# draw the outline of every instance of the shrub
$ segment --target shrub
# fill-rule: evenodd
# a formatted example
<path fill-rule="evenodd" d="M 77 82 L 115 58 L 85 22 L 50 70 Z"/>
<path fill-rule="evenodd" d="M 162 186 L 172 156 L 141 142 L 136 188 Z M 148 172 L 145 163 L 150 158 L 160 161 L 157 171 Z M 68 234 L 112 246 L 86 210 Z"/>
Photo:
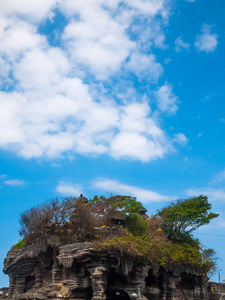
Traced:
<path fill-rule="evenodd" d="M 17 244 L 12 247 L 13 250 L 20 250 L 24 247 L 26 246 L 26 242 L 23 238 L 23 240 L 20 240 Z"/>

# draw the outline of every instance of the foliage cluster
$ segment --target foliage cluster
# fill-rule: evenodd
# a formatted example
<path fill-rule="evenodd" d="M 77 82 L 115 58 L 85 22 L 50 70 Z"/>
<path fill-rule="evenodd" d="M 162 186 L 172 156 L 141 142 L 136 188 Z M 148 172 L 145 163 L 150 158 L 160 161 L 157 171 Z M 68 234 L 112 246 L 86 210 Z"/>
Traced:
<path fill-rule="evenodd" d="M 84 197 L 76 198 L 67 198 L 62 201 L 55 199 L 30 209 L 21 214 L 20 221 L 20 226 L 19 233 L 21 237 L 25 239 L 28 244 L 41 237 L 46 237 L 50 234 L 55 234 L 59 236 L 62 243 L 79 242 L 90 241 L 96 238 L 96 231 L 98 235 L 113 234 L 117 231 L 118 224 L 115 226 L 115 220 L 122 219 L 125 217 L 137 213 L 144 206 L 133 197 L 127 196 L 112 196 L 108 198 L 96 196 L 88 201 L 84 201 Z"/>
<path fill-rule="evenodd" d="M 184 241 L 192 241 L 191 232 L 195 230 L 201 226 L 209 223 L 211 219 L 219 216 L 219 214 L 214 213 L 210 212 L 211 206 L 206 196 L 200 195 L 201 196 L 183 200 L 178 200 L 172 203 L 168 206 L 157 212 L 162 219 L 161 227 L 164 231 L 170 240 L 179 241 Z"/>
<path fill-rule="evenodd" d="M 26 241 L 23 239 L 21 240 L 16 244 L 13 246 L 13 250 L 20 250 L 26 245 Z"/>
<path fill-rule="evenodd" d="M 139 213 L 144 206 L 133 197 L 116 195 L 108 198 L 96 196 L 88 201 L 84 201 L 85 197 L 75 198 L 69 198 L 62 201 L 56 199 L 33 208 L 23 213 L 20 220 L 20 234 L 26 244 L 31 243 L 39 238 L 45 238 L 53 234 L 59 236 L 62 244 L 77 242 L 92 241 L 96 250 L 103 251 L 113 251 L 117 257 L 133 257 L 145 263 L 164 265 L 187 265 L 200 268 L 203 273 L 207 273 L 215 267 L 211 249 L 204 250 L 201 246 L 200 242 L 192 236 L 191 232 L 201 226 L 208 223 L 212 219 L 219 215 L 211 212 L 210 211 L 211 207 L 206 196 L 201 196 L 184 200 L 179 200 L 158 211 L 156 215 L 150 217 Z M 21 240 L 21 245 L 17 244 L 19 248 L 23 246 Z"/>

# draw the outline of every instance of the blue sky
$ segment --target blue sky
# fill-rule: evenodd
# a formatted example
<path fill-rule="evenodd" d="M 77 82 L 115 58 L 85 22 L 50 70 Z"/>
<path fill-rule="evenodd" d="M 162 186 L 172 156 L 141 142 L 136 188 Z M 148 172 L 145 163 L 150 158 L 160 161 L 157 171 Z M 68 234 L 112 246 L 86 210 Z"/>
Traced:
<path fill-rule="evenodd" d="M 218 259 L 218 267 L 224 270 L 220 276 L 225 279 L 225 255 L 223 250 L 225 243 L 225 187 L 225 162 L 224 158 L 225 146 L 225 88 L 224 84 L 225 62 L 224 58 L 225 46 L 225 5 L 223 0 L 87 0 L 83 1 L 61 0 L 9 0 L 1 2 L 0 21 L 0 209 L 1 213 L 0 224 L 0 261 L 3 268 L 3 260 L 11 246 L 19 240 L 18 232 L 20 215 L 23 211 L 54 197 L 77 196 L 81 193 L 90 198 L 95 195 L 130 194 L 142 202 L 151 215 L 175 198 L 185 198 L 202 194 L 207 195 L 215 211 L 221 216 L 197 231 L 196 235 L 206 247 L 215 249 Z M 8 286 L 8 278 L 0 272 L 0 286 Z M 218 273 L 212 279 L 218 281 Z"/>

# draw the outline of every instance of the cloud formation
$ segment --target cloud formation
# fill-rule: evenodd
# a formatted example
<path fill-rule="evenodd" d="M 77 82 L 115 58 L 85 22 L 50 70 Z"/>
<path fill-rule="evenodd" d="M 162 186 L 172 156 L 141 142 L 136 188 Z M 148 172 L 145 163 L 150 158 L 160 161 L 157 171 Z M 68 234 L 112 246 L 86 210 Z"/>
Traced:
<path fill-rule="evenodd" d="M 177 52 L 181 51 L 182 47 L 183 48 L 187 50 L 189 50 L 190 44 L 186 42 L 184 42 L 182 37 L 180 35 L 175 41 L 175 49 Z"/>
<path fill-rule="evenodd" d="M 202 33 L 196 37 L 195 46 L 198 50 L 198 51 L 202 51 L 207 53 L 212 52 L 213 52 L 216 50 L 218 42 L 218 35 L 214 33 L 211 33 L 211 30 L 212 26 L 205 24 L 203 24 Z"/>
<path fill-rule="evenodd" d="M 53 158 L 72 153 L 80 153 L 86 155 L 108 154 L 117 159 L 122 158 L 145 161 L 160 158 L 173 148 L 172 141 L 163 132 L 150 105 L 150 99 L 135 91 L 126 99 L 121 99 L 118 88 L 118 77 L 125 93 L 134 90 L 127 76 L 133 76 L 146 87 L 145 93 L 149 95 L 148 83 L 157 85 L 164 69 L 150 49 L 152 45 L 163 48 L 165 38 L 161 25 L 168 17 L 169 11 L 166 0 L 127 0 L 121 1 L 117 0 L 75 1 L 67 1 L 51 0 L 47 2 L 23 0 L 19 5 L 15 0 L 10 0 L 1 7 L 0 40 L 0 84 L 2 88 L 0 94 L 0 148 L 13 151 L 18 155 L 28 159 L 42 157 Z M 159 110 L 173 114 L 178 110 L 177 97 L 173 94 L 171 85 L 166 83 L 156 91 Z M 58 13 L 66 20 L 63 26 L 57 29 L 57 44 L 51 41 L 52 36 L 56 37 L 56 32 L 40 31 L 47 21 L 55 25 L 55 17 Z M 152 34 L 154 28 L 159 35 Z M 142 32 L 139 38 L 138 32 Z"/>
<path fill-rule="evenodd" d="M 179 99 L 173 94 L 172 90 L 172 86 L 167 83 L 166 83 L 158 89 L 156 93 L 155 93 L 158 104 L 159 109 L 163 112 L 166 112 L 170 114 L 175 114 L 178 109 L 177 103 L 177 99 Z"/>
<path fill-rule="evenodd" d="M 178 133 L 174 135 L 174 140 L 173 138 L 174 142 L 175 142 L 181 145 L 185 146 L 187 144 L 188 140 L 186 136 L 182 133 Z"/>
<path fill-rule="evenodd" d="M 56 191 L 65 196 L 72 196 L 79 197 L 82 192 L 81 187 L 78 185 L 74 185 L 70 183 L 65 183 L 64 181 L 60 181 L 56 188 Z"/>
<path fill-rule="evenodd" d="M 114 193 L 115 191 L 119 194 L 123 194 L 133 196 L 143 203 L 148 204 L 146 203 L 165 201 L 169 201 L 171 198 L 167 196 L 148 190 L 134 186 L 127 185 L 119 182 L 117 180 L 113 180 L 105 178 L 99 178 L 101 179 L 96 179 L 93 183 L 93 187 L 99 189 L 103 190 L 105 192 Z"/>
<path fill-rule="evenodd" d="M 22 180 L 14 179 L 8 179 L 10 180 L 5 180 L 4 183 L 6 185 L 14 186 L 18 186 L 28 184 Z"/>

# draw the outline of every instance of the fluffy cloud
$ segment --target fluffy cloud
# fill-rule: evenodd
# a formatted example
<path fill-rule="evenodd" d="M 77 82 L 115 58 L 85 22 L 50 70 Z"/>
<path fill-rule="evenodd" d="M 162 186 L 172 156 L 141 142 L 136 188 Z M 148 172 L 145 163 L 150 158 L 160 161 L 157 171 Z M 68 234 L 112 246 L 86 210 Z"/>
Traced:
<path fill-rule="evenodd" d="M 120 83 L 127 88 L 127 76 L 134 75 L 141 81 L 156 83 L 164 70 L 154 54 L 147 53 L 148 43 L 163 47 L 164 35 L 159 21 L 168 17 L 167 0 L 141 0 L 123 1 L 123 6 L 119 0 L 74 1 L 70 0 L 65 2 L 53 0 L 47 2 L 35 0 L 31 3 L 26 0 L 19 4 L 14 0 L 10 0 L 1 7 L 0 36 L 0 85 L 3 89 L 0 93 L 0 148 L 12 151 L 25 158 L 40 157 L 58 157 L 66 153 L 80 153 L 88 155 L 107 154 L 117 159 L 124 158 L 146 161 L 162 157 L 172 149 L 172 140 L 166 137 L 150 108 L 150 100 L 131 88 L 129 98 L 104 87 L 113 86 L 118 72 L 123 78 Z M 58 46 L 49 43 L 51 33 L 41 33 L 40 27 L 48 19 L 54 24 L 55 7 L 68 18 L 65 26 L 60 29 Z M 160 110 L 173 113 L 177 110 L 176 99 L 170 85 L 166 84 L 157 91 L 158 106 Z M 135 31 L 140 33 L 148 19 L 149 26 L 145 34 L 136 39 L 131 38 Z M 152 28 L 157 28 L 160 38 L 150 34 Z M 140 24 L 134 24 L 133 19 L 139 19 Z M 95 88 L 101 84 L 102 89 Z"/>
<path fill-rule="evenodd" d="M 163 157 L 171 147 L 165 136 L 163 132 L 157 125 L 151 114 L 150 108 L 146 102 L 142 103 L 134 103 L 126 106 L 121 114 L 120 125 L 120 131 L 114 138 L 111 143 L 111 155 L 115 158 L 122 158 L 139 159 L 143 161 L 148 161 L 159 157 Z"/>
<path fill-rule="evenodd" d="M 183 48 L 187 50 L 189 50 L 190 44 L 183 41 L 182 37 L 181 36 L 179 37 L 175 40 L 175 50 L 178 52 Z"/>
<path fill-rule="evenodd" d="M 37 33 L 37 28 L 32 24 L 20 19 L 7 19 L 3 17 L 0 20 L 0 54 L 6 61 L 15 63 L 24 55 L 29 51 L 31 51 L 36 48 L 42 48 L 47 47 L 46 37 L 43 36 Z"/>
<path fill-rule="evenodd" d="M 202 34 L 196 37 L 195 46 L 199 51 L 203 51 L 208 53 L 210 52 L 214 52 L 217 47 L 218 41 L 218 35 L 214 33 L 215 34 L 211 33 L 211 30 L 212 26 L 204 24 L 202 30 Z"/>
<path fill-rule="evenodd" d="M 72 150 L 84 154 L 94 154 L 108 153 L 117 158 L 122 158 L 139 159 L 145 161 L 161 157 L 169 150 L 170 146 L 162 130 L 158 127 L 151 114 L 150 108 L 147 102 L 129 104 L 125 106 L 118 106 L 115 102 L 99 103 L 94 102 L 89 95 L 87 87 L 78 79 L 72 79 L 64 81 L 55 88 L 58 93 L 52 93 L 47 96 L 43 94 L 39 94 L 41 100 L 36 98 L 37 94 L 32 92 L 28 92 L 24 95 L 17 93 L 0 93 L 0 107 L 2 114 L 0 121 L 0 126 L 5 129 L 0 131 L 0 146 L 5 147 L 15 147 L 20 155 L 27 158 L 45 156 L 50 157 L 54 157 L 66 151 Z M 60 94 L 62 91 L 64 95 Z"/>
<path fill-rule="evenodd" d="M 170 114 L 174 114 L 177 110 L 178 109 L 177 102 L 177 97 L 173 94 L 172 90 L 172 86 L 166 83 L 164 85 L 160 87 L 156 93 L 155 93 L 158 104 L 158 106 L 161 111 L 166 112 Z"/>
<path fill-rule="evenodd" d="M 136 9 L 142 14 L 151 15 L 149 16 L 154 16 L 157 14 L 162 14 L 165 16 L 167 13 L 165 6 L 166 5 L 166 1 L 162 0 L 150 0 L 152 1 L 144 0 L 125 0 L 126 4 L 130 6 L 131 8 Z"/>
<path fill-rule="evenodd" d="M 126 68 L 136 74 L 138 78 L 143 79 L 147 79 L 151 81 L 156 81 L 156 83 L 161 75 L 162 75 L 163 71 L 162 65 L 156 62 L 156 58 L 153 54 L 147 55 L 146 55 L 142 53 L 133 53 L 130 57 L 130 58 L 127 64 L 126 63 Z"/>
<path fill-rule="evenodd" d="M 22 18 L 25 18 L 31 22 L 39 22 L 43 19 L 52 16 L 52 9 L 55 8 L 57 3 L 62 1 L 58 0 L 47 0 L 49 1 L 41 0 L 35 0 L 31 1 L 27 0 L 23 0 L 18 2 L 17 0 L 9 0 L 1 3 L 1 8 L 0 15 L 2 15 L 8 17 L 13 17 L 13 18 L 18 16 Z"/>
<path fill-rule="evenodd" d="M 131 41 L 128 38 L 125 34 L 125 28 L 107 15 L 104 11 L 95 11 L 91 13 L 92 19 L 89 15 L 85 9 L 82 16 L 82 21 L 78 22 L 72 22 L 66 26 L 63 36 L 63 39 L 67 48 L 68 48 L 70 56 L 75 65 L 77 64 L 85 66 L 100 79 L 105 79 L 108 74 L 111 74 L 119 70 L 122 64 L 129 55 L 130 50 L 134 48 L 135 44 Z"/>
<path fill-rule="evenodd" d="M 174 139 L 173 140 L 179 144 L 184 146 L 185 145 L 187 144 L 188 140 L 186 136 L 182 133 L 178 133 L 174 135 Z"/>
<path fill-rule="evenodd" d="M 93 73 L 98 79 L 105 79 L 110 75 L 120 70 L 123 64 L 133 51 L 139 47 L 139 42 L 133 40 L 127 33 L 128 30 L 139 32 L 140 28 L 142 33 L 138 40 L 142 40 L 142 48 L 146 48 L 144 44 L 148 44 L 151 38 L 155 45 L 162 46 L 165 37 L 164 37 L 158 21 L 150 21 L 150 33 L 147 29 L 148 34 L 143 34 L 143 26 L 133 26 L 133 19 L 140 18 L 141 22 L 148 20 L 152 20 L 157 15 L 163 18 L 167 17 L 168 13 L 167 0 L 153 0 L 149 1 L 143 0 L 137 0 L 113 1 L 109 1 L 97 0 L 93 2 L 89 0 L 82 3 L 70 0 L 65 2 L 61 3 L 60 8 L 67 16 L 70 20 L 65 29 L 62 37 L 66 46 L 69 51 L 71 59 L 75 65 L 83 66 L 89 71 Z M 155 57 L 137 53 L 136 58 L 141 62 L 143 70 L 144 65 L 144 61 L 151 65 L 151 73 L 162 66 L 155 62 Z M 131 56 L 129 64 L 133 65 L 133 60 Z M 160 34 L 156 36 L 153 32 L 159 32 Z M 77 18 L 71 18 L 76 14 Z M 139 68 L 138 73 L 141 74 Z M 157 73 L 162 71 L 157 70 Z"/>
<path fill-rule="evenodd" d="M 159 21 L 153 20 L 150 19 L 145 25 L 145 30 L 142 28 L 138 26 L 132 26 L 132 33 L 139 37 L 140 41 L 141 49 L 149 49 L 152 45 L 156 47 L 157 48 L 165 49 L 166 48 L 165 41 L 166 38 L 161 25 Z"/>
<path fill-rule="evenodd" d="M 70 183 L 65 183 L 64 181 L 60 181 L 56 188 L 56 191 L 63 195 L 68 196 L 73 196 L 77 197 L 82 193 L 81 188 L 79 185 L 74 185 Z"/>
<path fill-rule="evenodd" d="M 162 195 L 152 191 L 137 187 L 124 184 L 117 181 L 104 178 L 96 179 L 93 183 L 93 187 L 99 189 L 100 189 L 106 192 L 110 192 L 114 193 L 115 191 L 119 194 L 123 194 L 130 195 L 135 197 L 140 201 L 144 203 L 166 201 L 170 200 L 170 197 Z"/>

